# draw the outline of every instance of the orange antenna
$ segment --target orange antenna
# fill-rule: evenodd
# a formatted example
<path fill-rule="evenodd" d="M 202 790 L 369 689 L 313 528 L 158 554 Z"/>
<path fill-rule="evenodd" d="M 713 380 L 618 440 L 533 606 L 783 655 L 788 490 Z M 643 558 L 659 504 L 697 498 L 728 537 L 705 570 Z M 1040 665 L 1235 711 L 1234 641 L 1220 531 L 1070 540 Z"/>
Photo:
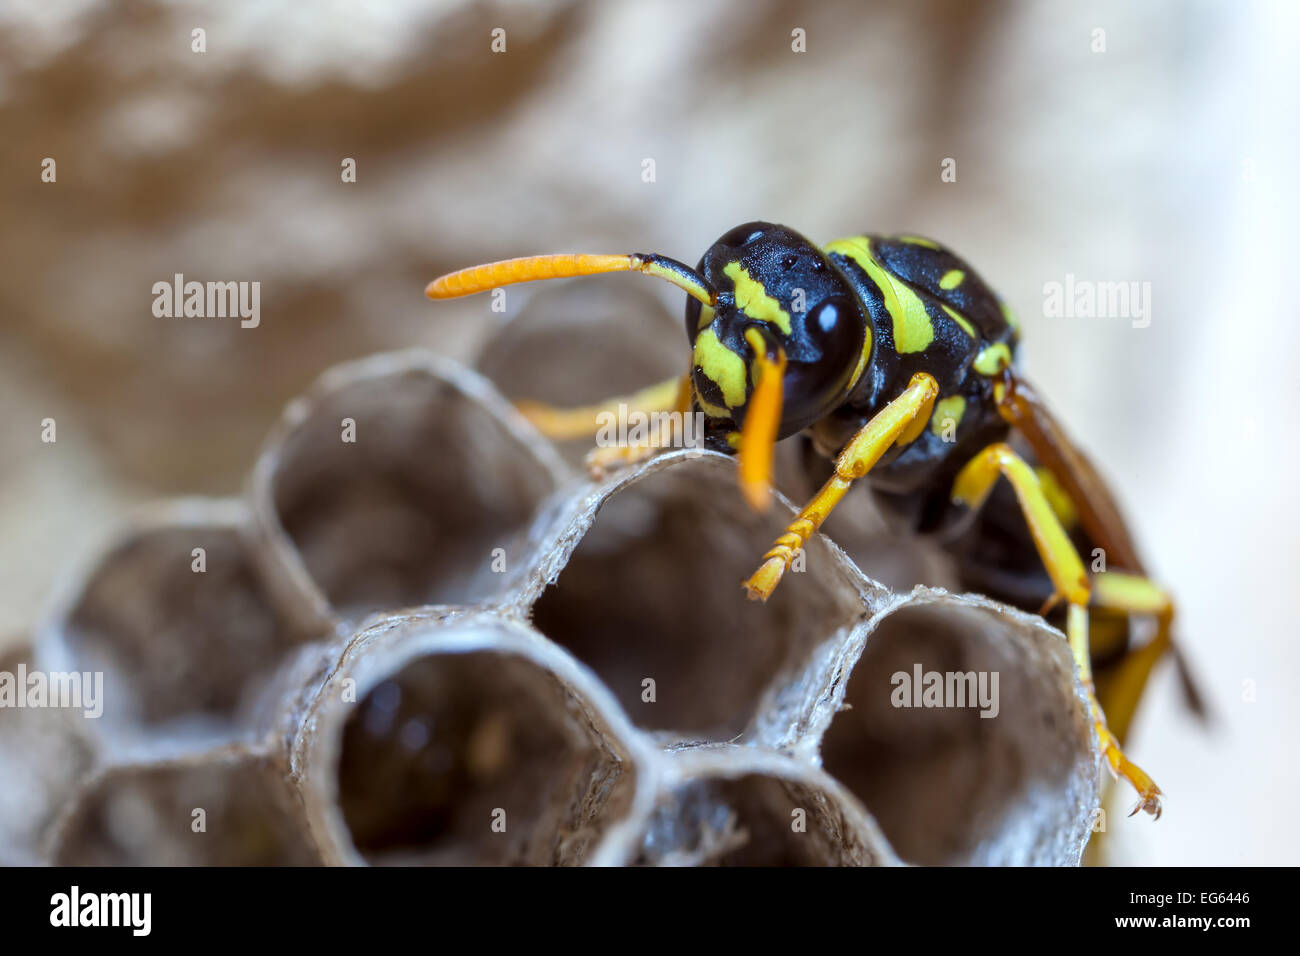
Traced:
<path fill-rule="evenodd" d="M 748 403 L 741 434 L 739 461 L 740 486 L 744 496 L 754 510 L 764 512 L 769 508 L 774 448 L 782 416 L 783 400 L 783 381 L 787 360 L 784 351 L 777 348 L 773 357 L 758 330 L 751 328 L 745 334 L 746 340 L 754 350 L 758 379 Z"/>
<path fill-rule="evenodd" d="M 478 293 L 506 285 L 544 279 L 573 277 L 615 272 L 634 271 L 664 279 L 677 286 L 702 303 L 708 305 L 716 304 L 716 295 L 697 272 L 681 263 L 663 256 L 643 254 L 554 254 L 510 259 L 466 268 L 437 278 L 426 287 L 425 294 L 432 299 L 453 298 Z"/>

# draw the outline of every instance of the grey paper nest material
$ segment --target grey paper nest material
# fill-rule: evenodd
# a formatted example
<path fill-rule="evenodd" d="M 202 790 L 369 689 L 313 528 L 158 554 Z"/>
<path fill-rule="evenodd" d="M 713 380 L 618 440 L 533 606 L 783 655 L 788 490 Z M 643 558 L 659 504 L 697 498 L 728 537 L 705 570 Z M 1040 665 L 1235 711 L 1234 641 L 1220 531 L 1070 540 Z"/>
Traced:
<path fill-rule="evenodd" d="M 485 378 L 429 355 L 403 351 L 335 368 L 288 408 L 252 471 L 246 503 L 187 501 L 158 507 L 134 523 L 64 584 L 29 656 L 33 669 L 104 672 L 103 716 L 95 721 L 67 711 L 0 709 L 0 860 L 80 863 L 645 865 L 1078 863 L 1098 803 L 1099 757 L 1064 638 L 1037 619 L 975 597 L 925 589 L 898 595 L 867 577 L 825 536 L 809 542 L 806 573 L 792 573 L 766 607 L 747 601 L 739 584 L 792 511 L 787 501 L 762 519 L 749 513 L 734 490 L 734 462 L 719 455 L 677 450 L 593 485 L 529 428 Z M 997 673 L 999 711 L 894 706 L 895 675 L 915 671 Z M 488 367 L 507 371 L 519 362 L 501 343 L 488 349 Z"/>

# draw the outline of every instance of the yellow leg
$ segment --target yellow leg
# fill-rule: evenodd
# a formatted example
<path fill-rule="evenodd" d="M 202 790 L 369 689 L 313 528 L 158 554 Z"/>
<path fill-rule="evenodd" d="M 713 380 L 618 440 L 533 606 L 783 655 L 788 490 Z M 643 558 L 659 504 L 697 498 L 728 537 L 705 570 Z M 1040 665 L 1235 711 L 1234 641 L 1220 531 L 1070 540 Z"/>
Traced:
<path fill-rule="evenodd" d="M 1055 589 L 1054 599 L 1067 601 L 1067 635 L 1080 678 L 1088 693 L 1092 717 L 1101 748 L 1113 775 L 1128 780 L 1139 793 L 1139 802 L 1132 812 L 1142 809 L 1158 818 L 1161 812 L 1160 791 L 1149 775 L 1125 756 L 1118 741 L 1107 725 L 1105 716 L 1097 699 L 1092 673 L 1088 632 L 1088 607 L 1092 589 L 1079 556 L 1051 506 L 1032 468 L 1005 443 L 996 443 L 981 451 L 965 465 L 954 483 L 953 500 L 975 509 L 983 504 L 999 476 L 1005 476 L 1014 489 L 1040 556 Z"/>
<path fill-rule="evenodd" d="M 809 538 L 826 519 L 854 481 L 865 476 L 885 452 L 895 443 L 904 444 L 921 432 L 915 425 L 918 421 L 923 426 L 938 393 L 938 385 L 931 375 L 919 373 L 912 378 L 907 389 L 863 426 L 846 445 L 835 461 L 835 472 L 764 556 L 764 563 L 744 584 L 750 598 L 766 601 L 779 583 L 786 570 Z"/>
<path fill-rule="evenodd" d="M 1095 575 L 1091 608 L 1123 613 L 1126 630 L 1130 627 L 1128 620 L 1133 615 L 1154 617 L 1157 627 L 1155 637 L 1143 647 L 1125 654 L 1097 676 L 1097 696 L 1113 733 L 1122 746 L 1126 740 L 1139 702 L 1154 665 L 1172 646 L 1171 630 L 1175 611 L 1171 598 L 1157 585 L 1145 578 L 1120 572 L 1107 572 Z M 1088 846 L 1089 859 L 1093 865 L 1101 865 L 1105 859 L 1105 833 L 1097 833 Z"/>
<path fill-rule="evenodd" d="M 595 448 L 586 455 L 586 466 L 593 477 L 600 478 L 611 468 L 636 463 L 652 456 L 657 449 L 673 445 L 673 433 L 682 422 L 682 416 L 690 414 L 693 394 L 690 375 L 687 374 L 643 391 L 630 399 L 649 395 L 656 404 L 644 403 L 636 406 L 632 400 L 622 399 L 629 409 L 648 413 L 662 413 L 655 420 L 644 441 L 633 444 L 611 445 Z M 612 400 L 613 409 L 600 409 L 600 411 L 616 411 L 620 400 Z"/>
<path fill-rule="evenodd" d="M 631 410 L 648 412 L 672 410 L 677 404 L 684 377 L 677 376 L 626 396 L 612 398 L 598 404 L 566 409 L 531 400 L 516 401 L 515 408 L 547 437 L 559 440 L 582 438 L 594 435 L 600 427 L 600 417 L 603 413 L 616 411 L 621 403 Z"/>
<path fill-rule="evenodd" d="M 1098 681 L 1098 697 L 1103 702 L 1109 725 L 1121 743 L 1125 740 L 1139 701 L 1154 665 L 1171 646 L 1171 633 L 1175 610 L 1171 598 L 1158 585 L 1146 578 L 1119 572 L 1108 572 L 1097 575 L 1094 579 L 1092 606 L 1155 618 L 1157 634 L 1149 643 L 1124 655 L 1116 664 L 1107 668 L 1103 679 Z"/>

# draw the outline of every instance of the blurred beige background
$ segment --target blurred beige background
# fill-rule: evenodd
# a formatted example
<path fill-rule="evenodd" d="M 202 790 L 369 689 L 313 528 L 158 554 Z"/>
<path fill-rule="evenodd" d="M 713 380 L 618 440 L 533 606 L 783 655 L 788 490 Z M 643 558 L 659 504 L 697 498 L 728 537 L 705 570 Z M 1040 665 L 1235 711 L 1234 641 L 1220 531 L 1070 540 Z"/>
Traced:
<path fill-rule="evenodd" d="M 1117 863 L 1294 863 L 1300 828 L 1293 812 L 1300 653 L 1288 607 L 1297 570 L 1294 407 L 1300 374 L 1294 221 L 1300 206 L 1294 163 L 1300 154 L 1300 10 L 1288 3 L 681 2 L 213 2 L 6 0 L 0 11 L 0 636 L 27 629 L 60 570 L 91 547 L 136 502 L 180 493 L 234 493 L 279 408 L 330 363 L 383 349 L 419 344 L 464 358 L 498 321 L 483 298 L 433 306 L 420 293 L 435 273 L 490 258 L 546 251 L 658 251 L 691 262 L 727 227 L 758 217 L 787 223 L 822 241 L 865 230 L 933 234 L 966 255 L 1023 317 L 1025 366 L 1116 484 L 1156 571 L 1182 600 L 1182 636 L 1220 717 L 1209 735 L 1188 722 L 1165 670 L 1141 713 L 1133 752 L 1168 792 L 1164 820 L 1115 822 Z M 236 319 L 155 319 L 151 286 L 180 272 L 192 279 L 261 281 L 261 326 L 243 330 Z M 1043 285 L 1066 278 L 1152 283 L 1152 323 L 1043 316 Z M 44 417 L 57 419 L 58 443 L 40 442 Z M 358 182 L 339 181 L 343 158 L 356 158 Z M 569 376 L 601 357 L 575 349 Z M 40 181 L 43 158 L 57 160 L 57 183 Z M 957 182 L 939 181 L 944 158 L 957 160 Z M 489 49 L 495 27 L 506 29 L 506 52 Z M 206 30 L 206 53 L 191 51 L 193 29 Z M 792 30 L 805 30 L 807 53 L 792 52 Z M 642 181 L 644 159 L 655 160 L 655 182 Z"/>

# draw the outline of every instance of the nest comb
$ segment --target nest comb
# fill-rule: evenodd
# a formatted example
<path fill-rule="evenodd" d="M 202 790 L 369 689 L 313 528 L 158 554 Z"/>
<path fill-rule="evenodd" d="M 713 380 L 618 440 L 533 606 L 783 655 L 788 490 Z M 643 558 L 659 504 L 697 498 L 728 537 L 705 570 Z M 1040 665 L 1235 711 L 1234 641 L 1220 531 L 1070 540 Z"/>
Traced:
<path fill-rule="evenodd" d="M 751 515 L 736 492 L 733 460 L 711 453 L 679 449 L 594 483 L 581 472 L 579 446 L 554 447 L 537 436 L 501 393 L 576 402 L 627 389 L 609 371 L 666 377 L 680 357 L 660 346 L 669 327 L 612 334 L 602 315 L 563 289 L 535 300 L 542 316 L 486 345 L 475 372 L 420 350 L 378 355 L 327 371 L 272 429 L 239 500 L 174 500 L 146 510 L 59 585 L 49 613 L 0 667 L 104 673 L 104 711 L 97 720 L 64 710 L 0 709 L 0 862 L 90 864 L 345 864 L 720 865 L 1078 864 L 1099 803 L 1099 756 L 1064 637 L 1037 618 L 979 597 L 920 587 L 902 594 L 869 577 L 826 535 L 809 541 L 805 573 L 790 573 L 767 606 L 747 601 L 739 584 L 794 510 L 783 495 L 768 516 Z M 1000 712 L 987 719 L 973 709 L 893 707 L 891 674 L 923 670 L 999 672 Z M 916 555 L 862 526 L 844 536 L 865 565 L 905 578 Z M 602 361 L 583 380 L 545 373 L 574 360 L 575 326 Z"/>

